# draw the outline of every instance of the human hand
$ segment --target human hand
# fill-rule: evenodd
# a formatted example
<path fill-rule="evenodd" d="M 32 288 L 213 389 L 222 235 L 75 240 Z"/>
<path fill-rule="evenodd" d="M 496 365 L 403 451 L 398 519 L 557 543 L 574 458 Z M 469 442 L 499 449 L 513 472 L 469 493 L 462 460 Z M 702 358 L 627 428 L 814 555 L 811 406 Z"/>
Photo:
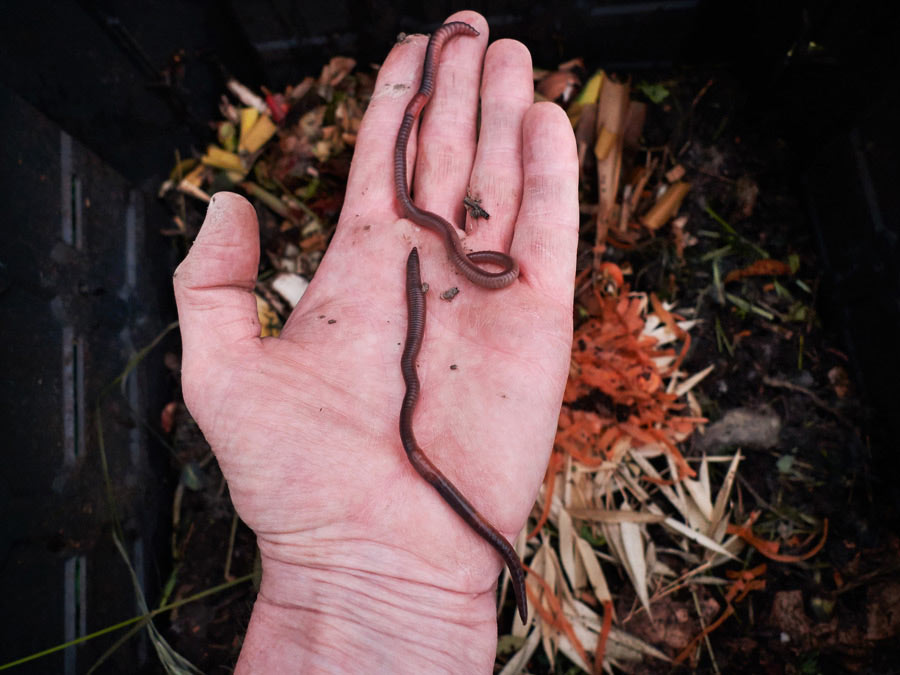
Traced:
<path fill-rule="evenodd" d="M 501 564 L 496 552 L 474 534 L 411 467 L 400 444 L 397 422 L 404 387 L 399 365 L 406 324 L 405 259 L 414 244 L 419 250 L 424 281 L 429 284 L 425 341 L 417 362 L 422 391 L 414 420 L 417 439 L 428 456 L 495 527 L 512 540 L 526 521 L 549 458 L 569 363 L 574 262 L 577 239 L 577 162 L 572 131 L 564 112 L 554 104 L 533 104 L 531 58 L 523 44 L 506 40 L 487 46 L 487 24 L 476 12 L 459 12 L 448 19 L 468 22 L 482 34 L 448 41 L 441 55 L 435 93 L 410 144 L 415 203 L 456 223 L 463 222 L 466 190 L 490 212 L 490 220 L 467 221 L 466 248 L 506 250 L 520 262 L 521 278 L 504 290 L 474 287 L 453 269 L 437 236 L 397 217 L 392 170 L 393 147 L 404 108 L 418 88 L 427 37 L 414 35 L 396 46 L 385 61 L 360 130 L 339 226 L 315 277 L 278 338 L 261 339 L 253 289 L 259 260 L 258 227 L 252 206 L 236 195 L 217 193 L 190 254 L 176 272 L 175 285 L 183 342 L 184 399 L 214 450 L 239 515 L 257 534 L 263 565 L 262 584 L 238 670 L 276 673 L 282 668 L 331 671 L 489 672 L 496 642 L 495 583 Z M 440 292 L 455 285 L 461 292 L 451 303 L 438 299 Z M 481 128 L 475 140 L 480 92 Z"/>

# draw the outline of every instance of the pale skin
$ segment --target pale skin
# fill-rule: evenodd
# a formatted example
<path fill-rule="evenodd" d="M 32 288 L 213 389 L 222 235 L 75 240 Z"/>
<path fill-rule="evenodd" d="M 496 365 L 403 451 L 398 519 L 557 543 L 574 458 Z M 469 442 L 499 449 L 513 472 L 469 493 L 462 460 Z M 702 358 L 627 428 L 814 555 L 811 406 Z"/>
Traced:
<path fill-rule="evenodd" d="M 383 65 L 359 134 L 339 225 L 322 264 L 279 338 L 261 339 L 253 290 L 259 258 L 258 226 L 254 210 L 242 197 L 224 192 L 214 196 L 201 231 L 174 279 L 183 343 L 184 399 L 216 454 L 239 516 L 256 533 L 263 563 L 262 582 L 236 673 L 269 673 L 490 673 L 494 661 L 497 633 L 496 585 L 502 562 L 494 550 L 474 534 L 409 465 L 398 436 L 398 413 L 404 390 L 399 363 L 406 325 L 404 265 L 411 248 L 417 245 L 429 288 L 424 345 L 417 362 L 423 389 L 413 421 L 423 450 L 494 526 L 512 542 L 526 522 L 547 466 L 568 369 L 572 330 L 572 298 L 578 221 L 576 148 L 570 124 L 559 106 L 533 102 L 531 58 L 523 44 L 505 39 L 489 46 L 485 18 L 466 10 L 447 18 L 471 23 L 482 34 L 448 41 L 441 56 L 435 93 L 409 146 L 415 203 L 465 227 L 467 250 L 507 250 L 520 262 L 521 278 L 504 290 L 477 289 L 453 269 L 438 237 L 398 217 L 392 175 L 393 146 L 405 106 L 418 88 L 427 37 L 413 35 L 394 47 Z M 468 219 L 462 204 L 468 190 L 490 214 L 490 220 Z M 461 291 L 451 303 L 438 298 L 440 292 L 456 285 Z M 475 139 L 480 96 L 481 126 Z"/>

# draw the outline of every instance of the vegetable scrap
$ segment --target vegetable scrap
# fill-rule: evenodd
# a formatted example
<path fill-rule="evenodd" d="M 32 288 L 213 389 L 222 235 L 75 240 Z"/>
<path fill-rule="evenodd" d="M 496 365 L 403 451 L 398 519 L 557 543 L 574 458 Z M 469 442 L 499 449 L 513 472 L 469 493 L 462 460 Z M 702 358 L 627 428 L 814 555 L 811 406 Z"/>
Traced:
<path fill-rule="evenodd" d="M 821 550 L 827 540 L 828 532 L 828 518 L 824 519 L 821 538 L 818 543 L 803 554 L 779 554 L 780 542 L 764 540 L 753 534 L 750 527 L 758 518 L 761 512 L 756 511 L 751 514 L 746 523 L 740 526 L 729 524 L 726 532 L 739 536 L 759 551 L 765 557 L 778 562 L 799 562 L 811 558 Z"/>
<path fill-rule="evenodd" d="M 598 466 L 605 462 L 618 463 L 627 449 L 652 449 L 669 453 L 679 468 L 679 477 L 695 475 L 675 445 L 688 437 L 706 418 L 676 414 L 686 407 L 674 392 L 676 377 L 684 375 L 677 370 L 689 344 L 687 331 L 695 324 L 690 321 L 676 322 L 665 308 L 652 296 L 655 313 L 647 317 L 647 295 L 629 294 L 625 285 L 623 296 L 599 296 L 600 314 L 586 321 L 575 330 L 571 372 L 563 399 L 565 404 L 556 441 L 557 446 L 587 466 Z M 594 393 L 601 399 L 594 411 L 572 410 L 567 406 Z M 661 346 L 679 339 L 686 341 L 680 353 Z M 630 440 L 626 447 L 616 442 L 623 438 Z M 669 384 L 664 387 L 664 377 L 669 377 Z"/>
<path fill-rule="evenodd" d="M 727 274 L 724 280 L 726 284 L 730 282 L 753 276 L 783 276 L 792 274 L 793 271 L 790 265 L 781 261 L 766 258 L 755 261 L 743 269 L 733 270 Z"/>

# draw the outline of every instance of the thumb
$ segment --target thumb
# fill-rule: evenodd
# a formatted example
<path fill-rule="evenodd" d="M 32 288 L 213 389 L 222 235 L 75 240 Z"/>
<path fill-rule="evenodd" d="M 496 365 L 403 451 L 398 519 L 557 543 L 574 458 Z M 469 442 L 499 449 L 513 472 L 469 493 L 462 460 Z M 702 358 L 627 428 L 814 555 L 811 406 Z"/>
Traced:
<path fill-rule="evenodd" d="M 173 282 L 182 338 L 185 379 L 191 388 L 204 385 L 200 382 L 216 363 L 221 363 L 222 351 L 245 340 L 259 337 L 260 331 L 256 302 L 252 290 L 256 280 L 259 261 L 259 243 L 258 224 L 254 208 L 246 199 L 233 193 L 219 192 L 212 197 L 201 229 L 188 255 L 175 271 Z"/>

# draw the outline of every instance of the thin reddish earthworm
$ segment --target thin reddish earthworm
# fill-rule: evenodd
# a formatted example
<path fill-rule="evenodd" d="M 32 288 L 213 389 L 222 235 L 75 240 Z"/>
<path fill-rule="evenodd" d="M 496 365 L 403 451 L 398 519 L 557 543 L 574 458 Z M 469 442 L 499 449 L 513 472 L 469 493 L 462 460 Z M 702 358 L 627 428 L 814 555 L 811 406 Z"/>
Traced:
<path fill-rule="evenodd" d="M 519 614 L 524 624 L 527 618 L 527 607 L 524 570 L 517 554 L 506 538 L 493 527 L 427 457 L 419 446 L 414 435 L 412 421 L 420 390 L 415 361 L 423 341 L 425 322 L 425 296 L 422 286 L 417 248 L 413 248 L 408 257 L 406 268 L 406 286 L 408 317 L 407 335 L 401 360 L 401 369 L 406 388 L 399 419 L 400 436 L 409 460 L 417 472 L 427 481 L 470 527 L 497 551 L 509 569 Z"/>
<path fill-rule="evenodd" d="M 443 25 L 432 34 L 427 47 L 420 88 L 408 105 L 398 132 L 395 148 L 394 163 L 395 192 L 404 217 L 423 227 L 432 230 L 442 238 L 449 257 L 454 266 L 472 283 L 490 289 L 502 288 L 511 284 L 519 275 L 518 262 L 508 255 L 497 251 L 483 251 L 467 253 L 463 247 L 455 227 L 437 214 L 418 208 L 411 199 L 407 182 L 407 146 L 410 134 L 417 117 L 432 95 L 439 56 L 444 43 L 452 37 L 462 34 L 473 36 L 479 35 L 478 30 L 463 22 L 451 22 Z M 498 272 L 487 272 L 476 263 L 497 265 L 503 269 Z"/>

